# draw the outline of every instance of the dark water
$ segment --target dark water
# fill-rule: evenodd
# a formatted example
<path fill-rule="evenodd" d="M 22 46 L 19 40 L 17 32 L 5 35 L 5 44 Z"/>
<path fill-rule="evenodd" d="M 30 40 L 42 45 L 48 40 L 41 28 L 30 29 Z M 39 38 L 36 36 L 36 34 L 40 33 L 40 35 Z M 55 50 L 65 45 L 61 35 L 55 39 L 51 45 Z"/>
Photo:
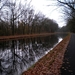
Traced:
<path fill-rule="evenodd" d="M 21 75 L 22 72 L 26 70 L 32 65 L 36 62 L 39 60 L 37 59 L 39 59 L 49 52 L 60 40 L 62 40 L 61 36 L 60 38 L 55 35 L 50 35 L 52 36 L 42 37 L 34 38 L 22 39 L 16 40 L 4 41 L 0 41 L 0 75 Z"/>

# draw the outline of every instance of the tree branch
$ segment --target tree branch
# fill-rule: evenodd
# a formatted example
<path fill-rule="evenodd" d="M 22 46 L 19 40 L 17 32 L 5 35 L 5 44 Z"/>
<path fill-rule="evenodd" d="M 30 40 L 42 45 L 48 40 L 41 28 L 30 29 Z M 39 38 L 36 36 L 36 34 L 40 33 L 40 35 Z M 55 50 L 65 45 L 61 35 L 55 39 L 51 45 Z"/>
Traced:
<path fill-rule="evenodd" d="M 74 2 L 65 2 L 58 0 L 56 0 L 60 3 L 66 5 L 72 9 L 73 10 L 75 10 L 75 8 L 70 4 L 75 4 Z"/>

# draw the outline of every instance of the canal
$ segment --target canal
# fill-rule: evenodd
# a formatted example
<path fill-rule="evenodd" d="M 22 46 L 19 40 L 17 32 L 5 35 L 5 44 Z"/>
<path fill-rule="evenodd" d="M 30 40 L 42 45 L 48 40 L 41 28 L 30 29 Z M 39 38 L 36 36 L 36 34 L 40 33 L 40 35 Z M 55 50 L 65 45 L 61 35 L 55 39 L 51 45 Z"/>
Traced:
<path fill-rule="evenodd" d="M 39 37 L 31 38 L 27 38 L 21 39 L 17 40 L 19 39 L 14 40 L 10 40 L 0 41 L 0 75 L 21 75 L 23 71 L 24 71 L 26 70 L 39 60 L 41 58 L 45 55 L 51 50 L 63 39 L 65 35 L 64 36 L 62 35 L 63 36 L 55 35 L 51 35 L 49 36 Z"/>

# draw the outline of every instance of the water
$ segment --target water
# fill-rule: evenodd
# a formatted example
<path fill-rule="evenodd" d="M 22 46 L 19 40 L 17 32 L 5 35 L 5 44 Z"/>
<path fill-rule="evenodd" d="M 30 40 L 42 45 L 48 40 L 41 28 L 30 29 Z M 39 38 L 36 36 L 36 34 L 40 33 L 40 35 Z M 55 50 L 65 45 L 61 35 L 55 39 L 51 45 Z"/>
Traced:
<path fill-rule="evenodd" d="M 13 40 L 8 41 L 10 40 L 6 41 L 1 41 L 0 44 L 0 75 L 21 75 L 23 71 L 24 72 L 26 70 L 36 62 L 39 60 L 37 59 L 39 59 L 49 52 L 52 48 L 56 46 L 58 42 L 59 42 L 63 39 L 60 37 L 58 37 L 54 35 L 50 35 L 52 36 L 43 37 L 31 38 L 26 39 L 28 38 L 25 39 Z"/>

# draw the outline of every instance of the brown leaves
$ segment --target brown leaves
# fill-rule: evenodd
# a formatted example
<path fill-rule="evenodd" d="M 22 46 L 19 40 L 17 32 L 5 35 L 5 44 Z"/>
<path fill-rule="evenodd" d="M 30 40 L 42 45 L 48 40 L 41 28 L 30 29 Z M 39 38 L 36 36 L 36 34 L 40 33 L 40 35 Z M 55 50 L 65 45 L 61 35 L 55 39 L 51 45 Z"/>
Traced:
<path fill-rule="evenodd" d="M 35 67 L 34 67 L 29 70 L 24 72 L 23 75 L 59 75 L 60 73 L 60 68 L 63 62 L 62 59 L 63 61 L 64 54 L 68 43 L 70 38 L 70 36 L 67 37 L 60 43 L 50 52 L 42 58 L 39 60 L 40 61 L 35 64 Z"/>

